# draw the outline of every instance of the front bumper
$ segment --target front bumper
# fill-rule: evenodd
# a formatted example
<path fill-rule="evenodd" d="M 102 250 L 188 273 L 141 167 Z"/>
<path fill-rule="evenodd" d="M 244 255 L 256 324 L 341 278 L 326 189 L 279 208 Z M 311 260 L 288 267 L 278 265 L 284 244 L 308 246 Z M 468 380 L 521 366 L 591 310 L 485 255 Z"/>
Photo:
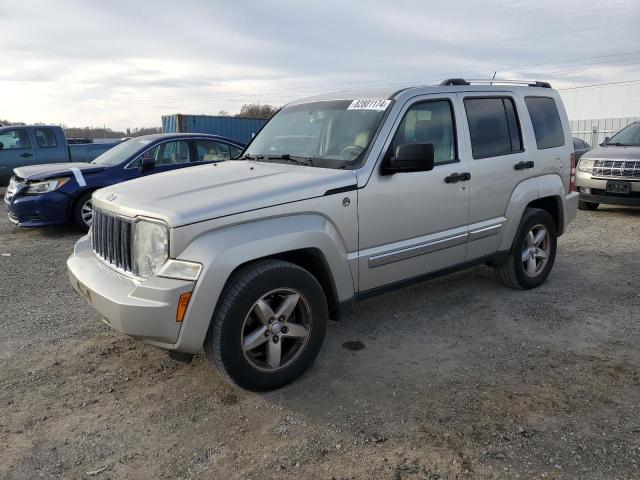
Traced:
<path fill-rule="evenodd" d="M 594 178 L 591 173 L 578 171 L 576 178 L 576 186 L 580 194 L 580 199 L 587 202 L 625 206 L 640 206 L 640 182 L 637 177 L 631 178 L 620 177 L 606 178 Z M 606 185 L 609 180 L 621 180 L 630 182 L 631 190 L 629 194 L 615 194 L 606 191 Z M 584 189 L 588 189 L 586 193 Z"/>
<path fill-rule="evenodd" d="M 135 279 L 117 272 L 97 258 L 91 249 L 89 236 L 84 236 L 76 244 L 73 255 L 66 261 L 71 284 L 76 291 L 82 295 L 89 304 L 105 317 L 104 322 L 122 333 L 167 350 L 173 350 L 179 334 L 182 323 L 176 321 L 177 306 L 180 295 L 193 290 L 196 282 L 156 277 L 144 279 Z"/>
<path fill-rule="evenodd" d="M 40 195 L 22 195 L 19 193 L 9 199 L 5 196 L 4 201 L 7 207 L 9 219 L 13 223 L 21 227 L 42 227 L 63 224 L 68 221 L 69 215 L 70 198 L 68 195 L 54 191 Z"/>

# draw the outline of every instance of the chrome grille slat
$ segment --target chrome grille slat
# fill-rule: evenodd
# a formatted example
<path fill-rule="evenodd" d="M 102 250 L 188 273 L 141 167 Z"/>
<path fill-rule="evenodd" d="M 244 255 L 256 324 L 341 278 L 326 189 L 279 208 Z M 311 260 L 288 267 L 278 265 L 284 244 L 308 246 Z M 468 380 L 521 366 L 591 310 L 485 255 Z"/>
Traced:
<path fill-rule="evenodd" d="M 637 178 L 640 178 L 640 161 L 622 161 L 600 160 L 595 160 L 592 172 L 592 176 L 597 177 Z"/>
<path fill-rule="evenodd" d="M 95 254 L 104 261 L 116 268 L 128 273 L 132 273 L 132 256 L 131 251 L 132 243 L 131 238 L 133 221 L 129 219 L 105 212 L 94 208 L 94 212 L 92 228 L 92 247 Z"/>

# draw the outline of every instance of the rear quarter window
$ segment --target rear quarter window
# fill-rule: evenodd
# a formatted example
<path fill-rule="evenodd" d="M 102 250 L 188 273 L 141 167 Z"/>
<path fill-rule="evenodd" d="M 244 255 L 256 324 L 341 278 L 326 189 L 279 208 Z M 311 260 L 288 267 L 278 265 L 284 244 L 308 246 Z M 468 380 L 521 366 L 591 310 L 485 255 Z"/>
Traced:
<path fill-rule="evenodd" d="M 557 107 L 554 99 L 549 97 L 525 97 L 525 102 L 532 122 L 538 150 L 563 146 L 565 143 L 565 137 Z"/>

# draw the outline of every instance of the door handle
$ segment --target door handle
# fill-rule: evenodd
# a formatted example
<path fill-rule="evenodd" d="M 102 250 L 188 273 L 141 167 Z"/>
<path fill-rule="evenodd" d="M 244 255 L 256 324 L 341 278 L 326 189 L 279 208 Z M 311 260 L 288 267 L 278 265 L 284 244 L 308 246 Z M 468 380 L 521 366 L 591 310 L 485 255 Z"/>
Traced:
<path fill-rule="evenodd" d="M 33 154 L 26 152 L 24 154 L 23 152 L 20 156 L 24 158 L 32 157 L 33 155 Z"/>
<path fill-rule="evenodd" d="M 516 170 L 520 170 L 529 169 L 534 167 L 534 162 L 532 161 L 522 161 L 514 165 L 514 169 Z"/>
<path fill-rule="evenodd" d="M 470 180 L 471 176 L 469 172 L 465 172 L 461 173 L 454 173 L 444 178 L 445 183 L 456 183 L 460 181 L 465 181 Z"/>

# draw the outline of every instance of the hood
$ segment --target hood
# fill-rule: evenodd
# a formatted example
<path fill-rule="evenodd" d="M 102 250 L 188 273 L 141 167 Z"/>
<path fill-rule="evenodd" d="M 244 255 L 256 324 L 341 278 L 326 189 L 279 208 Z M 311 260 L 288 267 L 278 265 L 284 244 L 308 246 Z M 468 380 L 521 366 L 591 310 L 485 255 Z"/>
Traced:
<path fill-rule="evenodd" d="M 104 188 L 94 193 L 94 206 L 127 216 L 141 215 L 161 219 L 174 227 L 291 202 L 322 196 L 329 190 L 357 185 L 354 171 L 250 161 L 226 161 L 220 163 L 187 168 L 153 175 Z"/>
<path fill-rule="evenodd" d="M 72 168 L 76 168 L 84 173 L 91 173 L 104 170 L 107 167 L 89 163 L 76 162 L 72 163 L 58 163 L 38 165 L 32 165 L 19 167 L 14 169 L 15 176 L 28 180 L 41 180 L 67 174 L 72 174 Z"/>
<path fill-rule="evenodd" d="M 607 146 L 603 147 L 597 147 L 589 151 L 582 155 L 581 159 L 598 160 L 640 160 L 640 146 Z"/>

